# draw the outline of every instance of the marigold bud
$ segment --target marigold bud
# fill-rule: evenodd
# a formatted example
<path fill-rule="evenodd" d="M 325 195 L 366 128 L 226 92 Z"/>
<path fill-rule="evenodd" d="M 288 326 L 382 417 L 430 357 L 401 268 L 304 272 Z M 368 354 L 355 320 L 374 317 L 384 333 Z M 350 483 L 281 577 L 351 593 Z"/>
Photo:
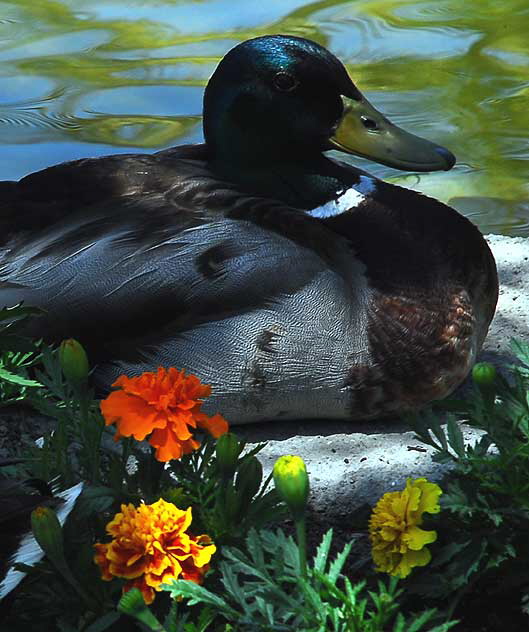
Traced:
<path fill-rule="evenodd" d="M 82 345 L 76 340 L 71 338 L 62 341 L 59 350 L 59 357 L 60 363 L 64 376 L 69 380 L 73 382 L 82 382 L 86 380 L 88 376 L 89 368 L 88 358 Z"/>
<path fill-rule="evenodd" d="M 87 603 L 90 602 L 90 598 L 79 583 L 71 571 L 66 560 L 64 550 L 62 526 L 55 512 L 51 508 L 39 506 L 31 514 L 31 525 L 33 534 L 35 539 L 50 561 L 66 580 Z"/>
<path fill-rule="evenodd" d="M 242 498 L 242 502 L 247 503 L 257 494 L 262 484 L 263 470 L 261 463 L 254 455 L 246 459 L 239 469 L 237 475 L 236 484 L 236 488 Z"/>
<path fill-rule="evenodd" d="M 298 456 L 287 455 L 279 458 L 274 465 L 273 476 L 276 489 L 281 499 L 286 503 L 294 518 L 296 520 L 303 515 L 306 505 L 309 493 L 309 480 L 305 464 L 302 458 Z"/>
<path fill-rule="evenodd" d="M 235 471 L 241 449 L 237 437 L 233 433 L 227 432 L 218 438 L 216 446 L 216 453 L 217 463 L 220 471 L 223 476 L 229 477 L 233 475 Z"/>
<path fill-rule="evenodd" d="M 472 372 L 472 377 L 475 384 L 479 386 L 489 386 L 493 384 L 495 380 L 496 376 L 496 371 L 495 367 L 491 363 L 485 362 L 481 362 L 474 365 Z"/>
<path fill-rule="evenodd" d="M 51 508 L 39 506 L 31 514 L 31 525 L 33 534 L 37 542 L 48 558 L 56 564 L 62 563 L 64 554 L 62 528 L 55 512 Z"/>

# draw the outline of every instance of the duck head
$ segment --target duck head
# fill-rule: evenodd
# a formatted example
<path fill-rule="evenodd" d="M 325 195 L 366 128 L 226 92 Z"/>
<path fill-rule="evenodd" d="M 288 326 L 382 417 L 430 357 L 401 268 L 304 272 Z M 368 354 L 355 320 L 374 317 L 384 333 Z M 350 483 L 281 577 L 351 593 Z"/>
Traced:
<path fill-rule="evenodd" d="M 400 169 L 418 171 L 448 170 L 455 164 L 455 157 L 446 149 L 397 127 L 371 105 L 354 84 L 341 62 L 327 50 L 314 42 L 293 36 L 272 35 L 247 40 L 229 51 L 217 67 L 206 88 L 204 99 L 204 133 L 209 152 L 214 162 L 237 164 L 248 167 L 311 158 L 331 149 L 368 158 L 380 163 Z"/>

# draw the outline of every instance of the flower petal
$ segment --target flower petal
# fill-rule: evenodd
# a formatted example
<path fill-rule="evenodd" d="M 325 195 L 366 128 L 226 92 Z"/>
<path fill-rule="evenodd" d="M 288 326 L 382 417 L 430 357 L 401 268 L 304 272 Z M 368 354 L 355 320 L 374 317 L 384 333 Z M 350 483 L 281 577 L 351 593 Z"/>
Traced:
<path fill-rule="evenodd" d="M 221 414 L 215 414 L 214 416 L 210 417 L 203 415 L 197 419 L 197 423 L 199 427 L 205 430 L 215 438 L 219 437 L 227 432 L 229 428 L 228 423 Z"/>
<path fill-rule="evenodd" d="M 165 430 L 155 431 L 149 440 L 152 446 L 157 448 L 155 454 L 155 458 L 163 463 L 173 459 L 181 458 L 181 456 L 192 452 L 200 447 L 200 442 L 192 438 L 186 441 L 180 441 L 172 433 L 170 428 Z"/>
<path fill-rule="evenodd" d="M 134 436 L 137 440 L 142 440 L 155 428 L 162 428 L 166 423 L 164 419 L 159 417 L 157 411 L 149 406 L 145 401 L 138 397 L 121 391 L 114 391 L 106 399 L 101 401 L 100 406 L 106 425 L 113 423 L 117 424 L 118 432 L 123 436 Z"/>
<path fill-rule="evenodd" d="M 156 449 L 156 459 L 163 461 L 178 458 L 198 448 L 200 443 L 193 438 L 193 430 L 198 426 L 206 430 L 216 437 L 227 432 L 228 424 L 221 415 L 208 416 L 200 412 L 203 398 L 211 394 L 211 385 L 203 384 L 195 375 L 187 375 L 173 367 L 166 369 L 159 367 L 156 372 L 147 372 L 135 377 L 120 376 L 112 385 L 122 390 L 115 391 L 101 402 L 101 409 L 107 425 L 116 423 L 115 441 L 124 436 L 132 436 L 141 441 L 151 434 L 150 441 Z"/>
<path fill-rule="evenodd" d="M 428 531 L 421 528 L 423 512 L 435 513 L 439 511 L 438 498 L 442 492 L 438 485 L 428 482 L 425 478 L 413 479 L 409 478 L 403 491 L 385 493 L 375 506 L 369 522 L 369 537 L 371 542 L 372 556 L 377 570 L 401 577 L 408 576 L 413 567 L 426 564 L 431 560 L 431 555 L 426 546 L 436 540 L 438 534 L 432 530 Z"/>
<path fill-rule="evenodd" d="M 152 603 L 156 591 L 161 590 L 161 585 L 179 577 L 200 582 L 207 570 L 211 557 L 217 548 L 206 534 L 196 537 L 190 536 L 187 532 L 192 520 L 192 509 L 183 510 L 161 499 L 151 505 L 143 504 L 136 508 L 132 505 L 122 505 L 121 510 L 107 526 L 107 532 L 115 537 L 110 543 L 98 543 L 94 545 L 95 551 L 94 561 L 100 567 L 103 578 L 120 577 L 129 580 L 125 585 L 124 590 L 129 590 L 133 587 L 139 587 L 147 603 Z"/>
<path fill-rule="evenodd" d="M 415 566 L 425 566 L 430 563 L 432 556 L 428 549 L 422 549 L 419 551 L 407 551 L 402 557 L 399 563 L 395 568 L 392 574 L 402 578 L 407 577 Z"/>
<path fill-rule="evenodd" d="M 426 479 L 417 479 L 416 484 L 421 491 L 421 496 L 418 511 L 420 513 L 426 512 L 432 514 L 439 513 L 440 510 L 439 499 L 442 493 L 441 488 L 437 484 L 428 482 Z"/>
<path fill-rule="evenodd" d="M 409 549 L 416 551 L 437 540 L 437 534 L 435 530 L 427 531 L 420 528 L 420 527 L 415 526 L 407 529 L 407 531 L 402 538 L 407 545 Z"/>

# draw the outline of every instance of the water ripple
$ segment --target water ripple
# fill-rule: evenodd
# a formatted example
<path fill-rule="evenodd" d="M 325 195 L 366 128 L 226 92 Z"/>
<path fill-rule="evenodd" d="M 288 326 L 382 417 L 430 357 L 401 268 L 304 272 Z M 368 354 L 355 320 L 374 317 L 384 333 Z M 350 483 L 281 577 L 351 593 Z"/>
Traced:
<path fill-rule="evenodd" d="M 478 10 L 465 0 L 272 0 L 255 4 L 242 0 L 112 0 L 83 0 L 82 4 L 67 0 L 12 0 L 0 3 L 0 135 L 0 177 L 17 177 L 48 164 L 86 155 L 160 148 L 199 138 L 202 88 L 218 60 L 236 43 L 249 37 L 280 32 L 309 37 L 328 47 L 345 61 L 357 84 L 384 113 L 409 130 L 446 145 L 457 154 L 459 163 L 453 172 L 425 175 L 402 182 L 452 203 L 484 229 L 529 235 L 529 136 L 526 117 L 529 92 L 529 7 L 526 0 L 482 1 Z M 348 158 L 380 177 L 395 177 L 394 169 Z"/>

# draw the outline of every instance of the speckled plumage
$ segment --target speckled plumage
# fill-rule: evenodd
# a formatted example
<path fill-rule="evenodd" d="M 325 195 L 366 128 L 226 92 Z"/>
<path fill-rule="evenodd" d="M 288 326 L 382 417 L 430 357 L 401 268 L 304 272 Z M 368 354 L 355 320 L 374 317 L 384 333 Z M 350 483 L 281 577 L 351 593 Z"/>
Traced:
<path fill-rule="evenodd" d="M 23 178 L 19 183 L 0 183 L 0 303 L 7 305 L 22 301 L 42 307 L 49 313 L 34 322 L 30 333 L 52 340 L 73 336 L 85 343 L 96 366 L 95 380 L 104 390 L 122 372 L 132 375 L 161 365 L 183 367 L 214 387 L 206 409 L 222 412 L 233 423 L 310 417 L 361 419 L 411 408 L 446 395 L 465 378 L 484 339 L 497 299 L 497 275 L 492 255 L 479 231 L 456 211 L 430 198 L 383 182 L 349 166 L 320 157 L 306 170 L 280 173 L 280 189 L 266 196 L 253 177 L 236 182 L 230 173 L 219 173 L 207 144 L 170 149 L 153 155 L 114 156 L 66 163 Z M 300 191 L 309 176 L 316 184 L 294 203 L 296 186 Z M 313 209 L 326 204 L 324 212 Z"/>

